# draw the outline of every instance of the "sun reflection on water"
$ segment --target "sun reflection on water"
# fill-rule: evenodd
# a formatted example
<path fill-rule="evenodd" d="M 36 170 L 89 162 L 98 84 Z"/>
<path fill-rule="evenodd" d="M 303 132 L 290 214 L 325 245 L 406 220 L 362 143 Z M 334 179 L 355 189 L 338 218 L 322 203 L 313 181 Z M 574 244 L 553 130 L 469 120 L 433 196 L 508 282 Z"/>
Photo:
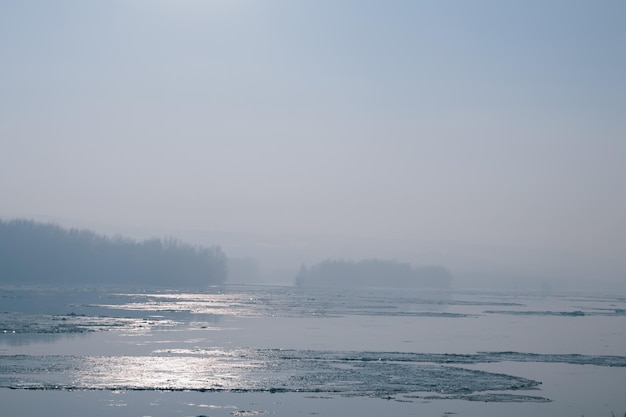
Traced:
<path fill-rule="evenodd" d="M 132 302 L 120 304 L 100 304 L 96 306 L 111 309 L 137 311 L 166 312 L 189 312 L 195 314 L 209 314 L 233 316 L 256 316 L 260 314 L 252 307 L 256 304 L 257 300 L 240 294 L 227 294 L 223 293 L 215 294 L 191 293 L 169 293 L 165 294 L 117 294 L 120 296 L 135 298 L 141 298 L 141 301 Z"/>
<path fill-rule="evenodd" d="M 86 357 L 76 370 L 74 384 L 78 387 L 88 387 L 92 389 L 187 390 L 231 390 L 243 386 L 255 386 L 251 381 L 246 380 L 247 371 L 260 366 L 249 360 L 241 360 L 237 353 L 224 351 L 208 357 L 180 356 L 137 356 L 115 357 Z"/>

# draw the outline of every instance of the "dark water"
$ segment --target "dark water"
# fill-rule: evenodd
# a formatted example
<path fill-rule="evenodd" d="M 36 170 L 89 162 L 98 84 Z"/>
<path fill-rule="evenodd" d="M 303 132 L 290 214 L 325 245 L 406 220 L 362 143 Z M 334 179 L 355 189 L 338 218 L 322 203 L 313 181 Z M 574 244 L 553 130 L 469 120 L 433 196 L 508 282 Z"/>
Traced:
<path fill-rule="evenodd" d="M 57 414 L 72 415 L 78 404 L 92 415 L 258 415 L 262 414 L 375 415 L 390 413 L 401 415 L 456 413 L 460 415 L 611 415 L 626 412 L 626 402 L 622 392 L 626 382 L 626 300 L 618 296 L 555 295 L 393 290 L 305 290 L 283 287 L 223 287 L 193 293 L 174 291 L 151 292 L 103 289 L 60 290 L 50 289 L 4 289 L 0 291 L 0 399 L 16 415 L 33 415 L 44 401 L 55 404 Z"/>

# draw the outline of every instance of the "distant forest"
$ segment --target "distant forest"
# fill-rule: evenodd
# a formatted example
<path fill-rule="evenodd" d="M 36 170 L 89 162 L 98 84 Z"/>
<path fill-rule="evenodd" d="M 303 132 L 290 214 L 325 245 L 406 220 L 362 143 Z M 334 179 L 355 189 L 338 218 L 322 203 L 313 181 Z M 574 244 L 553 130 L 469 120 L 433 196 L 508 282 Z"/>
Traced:
<path fill-rule="evenodd" d="M 227 275 L 227 259 L 219 247 L 204 248 L 184 244 L 174 239 L 154 239 L 138 241 L 118 236 L 111 238 L 86 230 L 64 229 L 58 226 L 25 220 L 0 221 L 0 284 L 25 285 L 39 284 L 52 285 L 133 285 L 198 287 L 225 282 Z"/>
<path fill-rule="evenodd" d="M 341 260 L 326 260 L 308 268 L 303 265 L 296 277 L 296 285 L 306 287 L 315 286 L 334 287 L 381 287 L 404 288 L 450 288 L 452 281 L 452 274 L 445 268 L 438 266 L 423 266 L 413 267 L 409 264 L 390 260 L 369 259 L 356 262 Z"/>

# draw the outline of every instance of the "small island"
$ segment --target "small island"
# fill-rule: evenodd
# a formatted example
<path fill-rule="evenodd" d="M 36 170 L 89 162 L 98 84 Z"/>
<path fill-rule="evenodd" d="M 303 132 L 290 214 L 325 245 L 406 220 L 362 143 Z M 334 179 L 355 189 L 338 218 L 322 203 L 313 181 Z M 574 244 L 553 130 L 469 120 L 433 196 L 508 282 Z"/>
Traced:
<path fill-rule="evenodd" d="M 357 262 L 342 260 L 326 260 L 309 267 L 302 265 L 295 279 L 296 285 L 302 287 L 341 287 L 346 288 L 357 287 L 421 288 L 431 288 L 435 289 L 450 288 L 452 283 L 453 276 L 446 268 L 439 266 L 411 266 L 410 264 L 393 260 L 366 259 Z"/>

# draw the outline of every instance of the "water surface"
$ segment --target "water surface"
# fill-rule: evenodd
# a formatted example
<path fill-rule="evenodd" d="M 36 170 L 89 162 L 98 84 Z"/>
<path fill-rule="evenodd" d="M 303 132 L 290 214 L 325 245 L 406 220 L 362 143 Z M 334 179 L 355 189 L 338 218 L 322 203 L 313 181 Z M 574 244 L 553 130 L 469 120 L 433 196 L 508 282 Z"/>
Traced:
<path fill-rule="evenodd" d="M 33 415 L 45 401 L 60 415 L 78 415 L 81 407 L 96 415 L 290 415 L 294 413 L 324 415 L 447 415 L 452 412 L 461 415 L 608 415 L 626 412 L 626 401 L 618 388 L 626 383 L 626 298 L 614 295 L 493 293 L 375 289 L 341 290 L 222 286 L 200 292 L 103 289 L 60 290 L 7 288 L 0 291 L 0 399 L 16 415 Z"/>

